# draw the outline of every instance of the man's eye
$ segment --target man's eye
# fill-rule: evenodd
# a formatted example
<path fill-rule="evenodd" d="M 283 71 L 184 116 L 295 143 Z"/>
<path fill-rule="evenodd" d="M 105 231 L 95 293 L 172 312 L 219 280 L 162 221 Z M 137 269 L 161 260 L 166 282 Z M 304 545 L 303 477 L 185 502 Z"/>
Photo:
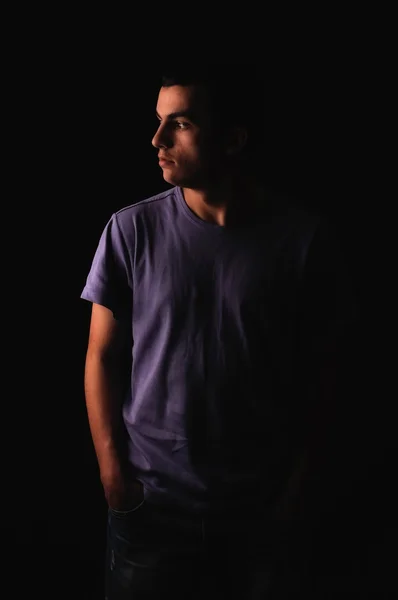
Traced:
<path fill-rule="evenodd" d="M 189 124 L 184 122 L 178 121 L 175 122 L 175 123 L 178 129 L 185 129 L 189 127 Z"/>

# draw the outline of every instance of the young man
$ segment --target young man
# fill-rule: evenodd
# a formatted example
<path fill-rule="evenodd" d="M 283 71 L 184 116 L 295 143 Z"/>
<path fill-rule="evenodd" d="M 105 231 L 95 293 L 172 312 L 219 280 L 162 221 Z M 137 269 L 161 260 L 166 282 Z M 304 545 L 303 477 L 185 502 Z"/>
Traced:
<path fill-rule="evenodd" d="M 93 304 L 85 373 L 85 387 L 88 415 L 108 509 L 107 600 L 155 598 L 170 594 L 175 598 L 266 598 L 277 559 L 282 520 L 290 518 L 316 441 L 315 432 L 322 432 L 322 417 L 331 407 L 335 349 L 344 322 L 350 317 L 336 248 L 324 221 L 266 193 L 261 174 L 265 171 L 264 94 L 256 75 L 214 68 L 196 69 L 165 74 L 155 110 L 160 123 L 152 141 L 169 190 L 113 213 L 102 234 L 82 296 Z"/>

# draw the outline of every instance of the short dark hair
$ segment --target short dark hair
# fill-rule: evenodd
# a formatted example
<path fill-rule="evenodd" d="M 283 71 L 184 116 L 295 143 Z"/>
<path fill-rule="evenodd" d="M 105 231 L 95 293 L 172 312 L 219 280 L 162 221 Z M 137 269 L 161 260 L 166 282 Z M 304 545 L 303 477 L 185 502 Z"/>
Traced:
<path fill-rule="evenodd" d="M 241 125 L 247 128 L 248 134 L 248 141 L 245 153 L 250 160 L 256 160 L 261 146 L 264 142 L 265 128 L 265 77 L 260 65 L 256 63 L 200 63 L 187 65 L 174 65 L 163 69 L 161 79 L 161 85 L 165 87 L 176 85 L 199 85 L 205 89 L 209 97 L 212 114 L 218 124 L 223 128 L 234 125 Z"/>

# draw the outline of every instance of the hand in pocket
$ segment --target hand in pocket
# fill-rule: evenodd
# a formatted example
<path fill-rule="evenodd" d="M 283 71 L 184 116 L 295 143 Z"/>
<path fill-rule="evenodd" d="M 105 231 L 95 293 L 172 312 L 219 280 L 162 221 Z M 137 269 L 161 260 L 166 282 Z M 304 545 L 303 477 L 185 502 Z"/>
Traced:
<path fill-rule="evenodd" d="M 106 486 L 104 485 L 106 499 L 109 507 L 117 511 L 128 511 L 132 510 L 142 503 L 144 499 L 144 491 L 142 483 L 136 480 L 127 483 L 124 479 L 118 479 L 115 481 L 109 482 Z"/>

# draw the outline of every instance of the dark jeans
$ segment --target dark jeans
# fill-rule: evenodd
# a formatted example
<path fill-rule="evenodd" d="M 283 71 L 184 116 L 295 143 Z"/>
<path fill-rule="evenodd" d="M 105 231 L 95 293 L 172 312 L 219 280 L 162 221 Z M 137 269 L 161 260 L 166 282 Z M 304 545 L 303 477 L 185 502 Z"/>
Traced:
<path fill-rule="evenodd" d="M 146 501 L 142 505 L 131 511 L 123 513 L 108 509 L 108 538 L 106 576 L 106 600 L 136 600 L 170 598 L 177 600 L 213 599 L 266 600 L 276 597 L 271 591 L 273 566 L 269 529 L 264 519 L 254 511 L 239 509 L 223 515 L 203 517 L 185 514 L 174 509 L 159 507 Z"/>

